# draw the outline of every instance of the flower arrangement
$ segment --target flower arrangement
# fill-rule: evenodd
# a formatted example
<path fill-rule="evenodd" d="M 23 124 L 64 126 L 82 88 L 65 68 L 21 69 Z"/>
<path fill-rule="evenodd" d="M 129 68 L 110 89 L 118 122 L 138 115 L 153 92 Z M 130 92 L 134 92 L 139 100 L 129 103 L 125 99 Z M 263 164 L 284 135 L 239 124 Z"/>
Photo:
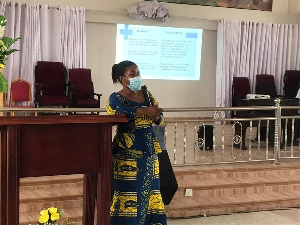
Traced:
<path fill-rule="evenodd" d="M 58 219 L 62 216 L 64 210 L 53 207 L 50 207 L 50 208 L 40 211 L 40 215 L 38 225 L 55 225 Z M 61 225 L 70 225 L 67 218 L 67 220 Z"/>
<path fill-rule="evenodd" d="M 4 33 L 6 25 L 7 20 L 6 19 L 3 15 L 0 15 L 0 68 L 2 68 L 2 70 L 0 70 L 0 92 L 7 93 L 8 89 L 8 85 L 6 80 L 2 72 L 6 64 L 5 62 L 7 58 L 7 56 L 11 54 L 16 51 L 20 51 L 16 49 L 8 49 L 18 40 L 22 38 L 15 38 L 15 39 L 8 37 L 4 36 Z"/>

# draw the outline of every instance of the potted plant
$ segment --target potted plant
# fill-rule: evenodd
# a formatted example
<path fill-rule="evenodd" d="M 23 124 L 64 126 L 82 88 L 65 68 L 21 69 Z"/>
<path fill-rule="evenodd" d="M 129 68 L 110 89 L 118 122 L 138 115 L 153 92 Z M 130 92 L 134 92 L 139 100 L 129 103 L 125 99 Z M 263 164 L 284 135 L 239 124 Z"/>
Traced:
<path fill-rule="evenodd" d="M 3 107 L 3 98 L 4 94 L 8 92 L 8 84 L 3 74 L 3 71 L 6 64 L 6 60 L 8 56 L 9 55 L 14 52 L 20 50 L 14 49 L 8 49 L 18 40 L 22 38 L 15 38 L 15 39 L 8 37 L 4 36 L 4 33 L 6 25 L 7 20 L 6 19 L 3 15 L 0 15 L 0 107 Z"/>

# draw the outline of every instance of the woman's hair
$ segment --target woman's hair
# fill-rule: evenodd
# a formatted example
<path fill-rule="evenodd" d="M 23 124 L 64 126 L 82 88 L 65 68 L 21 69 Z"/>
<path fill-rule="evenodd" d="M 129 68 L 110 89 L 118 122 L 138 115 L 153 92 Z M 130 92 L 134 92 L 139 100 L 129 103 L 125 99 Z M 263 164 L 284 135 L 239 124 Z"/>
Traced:
<path fill-rule="evenodd" d="M 122 76 L 124 76 L 124 74 L 128 67 L 132 66 L 133 65 L 137 66 L 134 62 L 126 60 L 124 61 L 123 61 L 117 64 L 114 64 L 112 67 L 112 77 L 113 83 L 115 83 L 120 82 L 119 78 Z"/>

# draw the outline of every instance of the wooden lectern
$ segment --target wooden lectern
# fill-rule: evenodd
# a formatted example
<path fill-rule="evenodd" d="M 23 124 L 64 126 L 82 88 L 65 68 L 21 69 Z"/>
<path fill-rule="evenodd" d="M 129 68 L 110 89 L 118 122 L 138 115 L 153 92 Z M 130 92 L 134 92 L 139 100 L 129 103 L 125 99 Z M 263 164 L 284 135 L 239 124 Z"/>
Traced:
<path fill-rule="evenodd" d="M 111 193 L 111 174 L 112 126 L 116 123 L 127 122 L 125 115 L 105 116 L 107 115 L 99 116 L 71 115 L 73 116 L 50 116 L 28 117 L 0 117 L 1 146 L 1 202 L 0 206 L 1 216 L 0 225 L 19 225 L 19 188 L 20 178 L 27 177 L 76 174 L 85 174 L 84 181 L 83 224 L 88 225 L 94 224 L 95 198 L 97 192 L 97 225 L 109 225 L 109 213 Z"/>

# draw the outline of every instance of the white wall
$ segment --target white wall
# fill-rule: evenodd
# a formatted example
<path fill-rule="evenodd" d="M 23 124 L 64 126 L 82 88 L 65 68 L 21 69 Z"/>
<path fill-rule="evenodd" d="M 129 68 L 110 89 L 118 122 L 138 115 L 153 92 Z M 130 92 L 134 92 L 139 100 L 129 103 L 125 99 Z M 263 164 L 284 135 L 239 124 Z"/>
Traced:
<path fill-rule="evenodd" d="M 84 1 L 80 0 L 53 0 L 47 2 L 51 6 L 65 5 L 74 6 L 82 6 L 86 8 L 87 12 L 86 20 L 87 22 L 87 67 L 91 68 L 95 89 L 95 91 L 103 94 L 101 107 L 105 107 L 106 101 L 111 92 L 119 90 L 120 87 L 112 84 L 111 77 L 111 66 L 113 65 L 115 56 L 115 45 L 116 23 L 123 23 L 149 25 L 181 27 L 201 28 L 205 30 L 203 34 L 203 47 L 202 52 L 201 75 L 200 81 L 176 81 L 154 80 L 145 80 L 144 82 L 157 99 L 161 107 L 165 108 L 176 107 L 192 107 L 215 106 L 216 60 L 216 35 L 217 21 L 222 18 L 273 23 L 286 23 L 295 24 L 299 23 L 299 4 L 300 0 L 273 0 L 273 8 L 274 12 L 265 12 L 254 10 L 231 9 L 203 6 L 179 4 L 166 4 L 171 13 L 171 20 L 167 23 L 151 20 L 141 21 L 135 20 L 128 16 L 126 7 L 141 2 L 136 0 L 88 0 Z M 48 4 L 37 0 L 20 0 L 19 2 L 29 2 L 41 4 Z"/>
<path fill-rule="evenodd" d="M 205 29 L 203 36 L 203 43 L 200 81 L 178 81 L 156 80 L 144 80 L 144 83 L 157 99 L 161 107 L 165 108 L 184 107 L 211 107 L 215 106 L 216 81 L 217 33 L 217 21 L 223 17 L 231 19 L 252 20 L 263 22 L 267 22 L 298 23 L 298 15 L 289 15 L 286 13 L 275 13 L 256 11 L 219 8 L 172 4 L 165 4 L 170 8 L 171 14 L 171 20 L 167 23 L 152 20 L 140 21 L 135 20 L 129 17 L 125 9 L 126 6 L 134 4 L 135 1 L 111 1 L 109 5 L 107 3 L 101 11 L 90 11 L 87 15 L 87 20 L 88 50 L 87 65 L 94 71 L 100 71 L 104 74 L 92 74 L 96 85 L 95 89 L 100 91 L 103 95 L 103 99 L 101 107 L 104 107 L 105 101 L 113 89 L 116 92 L 120 87 L 112 84 L 111 77 L 111 67 L 114 62 L 116 23 L 142 24 L 147 25 L 200 28 Z M 96 49 L 98 53 L 89 54 Z M 211 115 L 212 113 L 201 114 L 201 116 L 206 115 Z M 116 7 L 112 7 L 113 3 L 117 3 Z M 99 58 L 99 63 L 94 62 Z M 280 9 L 280 5 L 276 8 Z"/>
<path fill-rule="evenodd" d="M 201 73 L 201 79 L 198 81 L 180 81 L 158 80 L 143 80 L 143 82 L 157 99 L 162 107 L 185 107 L 208 106 L 215 106 L 215 83 L 216 61 L 216 31 L 204 31 L 203 35 Z M 118 91 L 121 86 L 112 84 L 111 73 L 111 68 L 115 61 L 115 47 L 116 25 L 114 24 L 96 23 L 87 23 L 87 33 L 92 35 L 87 36 L 87 58 L 87 66 L 92 69 L 92 75 L 95 86 L 95 90 L 103 94 L 103 99 L 101 107 L 105 106 L 104 104 L 109 95 L 113 91 Z"/>

